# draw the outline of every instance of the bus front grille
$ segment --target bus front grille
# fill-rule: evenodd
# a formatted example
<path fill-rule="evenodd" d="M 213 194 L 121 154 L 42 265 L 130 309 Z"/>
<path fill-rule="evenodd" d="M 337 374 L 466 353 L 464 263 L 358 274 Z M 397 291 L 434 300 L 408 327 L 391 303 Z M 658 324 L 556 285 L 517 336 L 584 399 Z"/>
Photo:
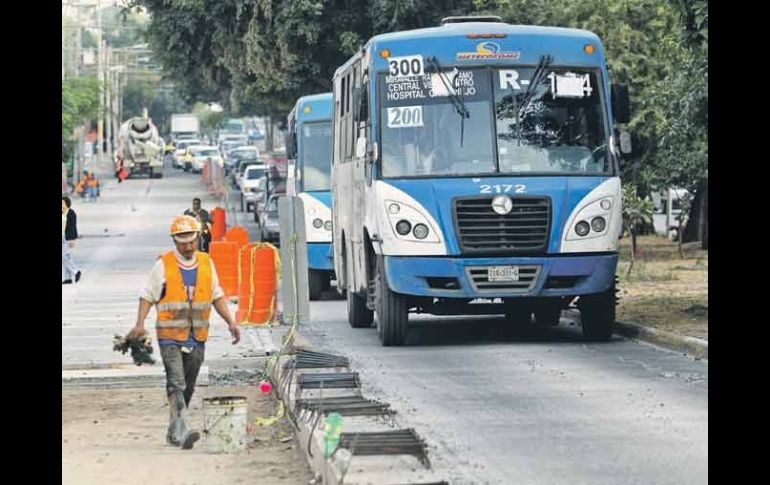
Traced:
<path fill-rule="evenodd" d="M 494 210 L 492 195 L 482 197 L 458 198 L 454 200 L 454 221 L 460 247 L 464 253 L 542 254 L 547 251 L 550 228 L 551 212 L 550 199 L 545 197 L 510 197 L 512 204 L 509 213 L 500 214 Z"/>

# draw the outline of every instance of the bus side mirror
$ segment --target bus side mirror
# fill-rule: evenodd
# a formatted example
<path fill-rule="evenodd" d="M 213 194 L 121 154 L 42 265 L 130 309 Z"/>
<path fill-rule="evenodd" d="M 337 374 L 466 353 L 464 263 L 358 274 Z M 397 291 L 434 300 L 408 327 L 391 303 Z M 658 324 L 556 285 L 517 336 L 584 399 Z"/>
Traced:
<path fill-rule="evenodd" d="M 613 116 L 616 122 L 624 124 L 628 123 L 630 120 L 630 102 L 628 84 L 619 84 L 613 84 L 611 90 L 611 99 L 613 111 Z"/>
<path fill-rule="evenodd" d="M 620 133 L 619 139 L 620 151 L 625 154 L 629 154 L 633 151 L 632 144 L 631 136 L 629 132 L 624 131 Z"/>
<path fill-rule="evenodd" d="M 296 152 L 295 137 L 293 132 L 286 132 L 284 136 L 285 148 L 286 148 L 287 158 L 292 159 L 296 159 Z"/>
<path fill-rule="evenodd" d="M 366 122 L 368 119 L 368 102 L 367 87 L 364 83 L 359 89 L 359 103 L 358 120 Z"/>

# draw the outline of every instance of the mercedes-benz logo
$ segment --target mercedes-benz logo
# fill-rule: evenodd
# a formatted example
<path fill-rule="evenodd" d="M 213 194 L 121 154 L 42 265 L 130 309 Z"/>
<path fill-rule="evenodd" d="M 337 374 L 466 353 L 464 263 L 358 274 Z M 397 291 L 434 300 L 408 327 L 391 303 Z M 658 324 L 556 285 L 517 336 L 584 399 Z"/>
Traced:
<path fill-rule="evenodd" d="M 494 211 L 498 214 L 503 215 L 510 213 L 513 208 L 513 202 L 511 198 L 505 195 L 498 195 L 493 198 L 492 203 L 492 207 Z"/>

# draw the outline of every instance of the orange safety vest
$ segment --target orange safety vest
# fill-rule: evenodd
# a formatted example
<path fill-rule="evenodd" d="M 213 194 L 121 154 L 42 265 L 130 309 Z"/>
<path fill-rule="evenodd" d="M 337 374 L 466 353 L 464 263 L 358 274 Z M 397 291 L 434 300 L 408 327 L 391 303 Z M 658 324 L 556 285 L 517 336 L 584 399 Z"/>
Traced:
<path fill-rule="evenodd" d="M 212 304 L 212 268 L 210 259 L 208 254 L 196 251 L 195 256 L 198 264 L 195 289 L 192 301 L 188 301 L 181 272 L 173 251 L 169 251 L 161 257 L 164 265 L 166 288 L 165 294 L 156 305 L 157 315 L 156 327 L 158 340 L 169 339 L 183 342 L 188 340 L 190 329 L 194 329 L 194 339 L 204 343 L 208 338 L 209 320 Z"/>
<path fill-rule="evenodd" d="M 97 180 L 94 178 L 87 178 L 86 181 L 87 186 L 92 188 L 97 186 Z"/>

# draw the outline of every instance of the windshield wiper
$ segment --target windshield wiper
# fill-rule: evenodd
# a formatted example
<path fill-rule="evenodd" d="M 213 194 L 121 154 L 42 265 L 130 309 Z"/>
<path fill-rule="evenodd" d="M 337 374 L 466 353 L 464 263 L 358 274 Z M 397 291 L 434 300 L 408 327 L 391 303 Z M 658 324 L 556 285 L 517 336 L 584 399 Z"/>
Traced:
<path fill-rule="evenodd" d="M 464 95 L 461 88 L 460 95 L 457 94 L 457 81 L 459 76 L 459 72 L 455 75 L 454 82 L 454 86 L 450 86 L 450 83 L 446 73 L 441 70 L 441 66 L 436 56 L 426 59 L 427 73 L 438 73 L 443 85 L 447 91 L 449 99 L 458 114 L 461 118 L 460 132 L 460 146 L 463 147 L 464 131 L 464 120 L 470 117 L 470 113 L 464 101 Z"/>
<path fill-rule="evenodd" d="M 535 93 L 536 86 L 540 84 L 545 76 L 546 69 L 551 63 L 553 59 L 551 55 L 543 55 L 541 57 L 528 86 L 526 90 L 522 95 L 522 101 L 520 106 L 516 112 L 516 118 L 518 129 L 518 144 L 521 145 L 521 121 L 523 120 L 526 110 L 529 106 Z M 515 95 L 516 99 L 519 95 Z"/>

